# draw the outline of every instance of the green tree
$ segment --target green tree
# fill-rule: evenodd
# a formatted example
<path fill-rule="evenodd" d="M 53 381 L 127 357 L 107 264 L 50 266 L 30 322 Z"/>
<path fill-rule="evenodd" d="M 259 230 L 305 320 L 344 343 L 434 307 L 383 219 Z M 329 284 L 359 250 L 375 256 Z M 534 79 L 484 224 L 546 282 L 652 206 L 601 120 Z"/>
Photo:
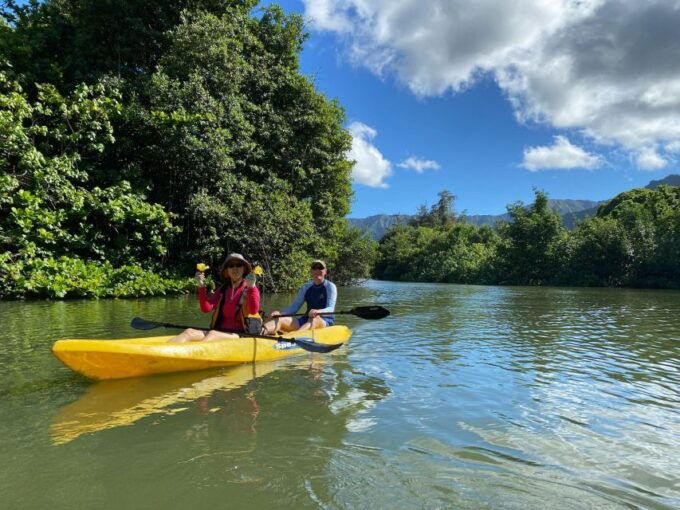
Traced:
<path fill-rule="evenodd" d="M 331 272 L 331 277 L 334 282 L 339 285 L 349 285 L 359 280 L 365 279 L 372 273 L 378 254 L 378 244 L 370 236 L 359 229 L 351 226 L 346 222 L 344 228 L 345 230 L 341 238 L 337 252 L 330 258 Z"/>
<path fill-rule="evenodd" d="M 652 261 L 652 268 L 653 272 L 647 280 L 648 284 L 656 283 L 657 286 L 672 288 L 680 288 L 680 208 L 677 204 L 660 212 L 658 217 L 657 238 L 657 249 L 654 257 Z M 680 188 L 676 188 L 676 193 Z"/>
<path fill-rule="evenodd" d="M 535 202 L 527 208 L 520 202 L 510 204 L 507 209 L 512 221 L 500 224 L 498 228 L 502 241 L 499 246 L 498 254 L 504 274 L 503 281 L 509 283 L 541 285 L 559 281 L 564 263 L 566 240 L 566 231 L 558 214 L 548 207 L 548 196 L 543 192 L 535 189 Z"/>
<path fill-rule="evenodd" d="M 423 226 L 436 228 L 439 227 L 446 227 L 457 221 L 457 216 L 454 207 L 456 196 L 445 189 L 438 194 L 439 200 L 428 210 L 425 205 L 420 206 L 417 215 L 409 220 L 409 225 L 414 226 Z"/>
<path fill-rule="evenodd" d="M 661 186 L 657 190 L 637 189 L 621 194 L 599 209 L 597 216 L 581 222 L 574 231 L 566 231 L 559 215 L 549 208 L 546 194 L 536 190 L 536 201 L 529 208 L 518 202 L 507 206 L 511 219 L 494 229 L 457 222 L 435 222 L 434 207 L 429 213 L 423 206 L 420 216 L 409 225 L 392 227 L 380 242 L 375 274 L 379 278 L 409 281 L 535 285 L 556 284 L 596 286 L 632 286 L 674 288 L 680 287 L 680 188 Z"/>
<path fill-rule="evenodd" d="M 627 269 L 627 276 L 620 284 L 634 286 L 673 287 L 680 285 L 678 277 L 678 258 L 674 256 L 678 251 L 678 212 L 680 208 L 680 188 L 662 185 L 655 190 L 639 188 L 622 193 L 598 209 L 597 217 L 613 219 L 619 223 L 621 233 L 619 237 L 626 241 Z"/>
<path fill-rule="evenodd" d="M 313 90 L 312 84 L 298 72 L 297 55 L 303 39 L 301 19 L 296 16 L 285 16 L 278 8 L 270 8 L 259 20 L 233 14 L 220 16 L 204 13 L 187 14 L 173 32 L 170 50 L 160 61 L 161 67 L 150 79 L 147 97 L 141 98 L 124 130 L 133 133 L 133 146 L 145 147 L 128 166 L 141 169 L 142 179 L 151 189 L 150 197 L 177 215 L 183 230 L 174 250 L 180 262 L 193 255 L 191 245 L 202 245 L 201 230 L 193 206 L 199 193 L 203 203 L 211 198 L 226 205 L 239 199 L 226 197 L 225 190 L 262 197 L 273 210 L 271 215 L 261 215 L 256 226 L 239 220 L 244 209 L 221 208 L 214 209 L 236 216 L 228 229 L 220 232 L 222 246 L 237 246 L 246 238 L 249 242 L 240 246 L 257 247 L 248 254 L 254 258 L 285 259 L 299 249 L 309 252 L 332 252 L 342 234 L 342 218 L 349 210 L 351 167 L 345 156 L 352 140 L 342 126 L 344 114 L 340 107 Z M 288 254 L 268 244 L 288 234 Z M 297 234 L 286 226 L 286 218 L 295 218 Z M 266 195 L 285 195 L 289 197 L 268 200 Z M 276 272 L 276 279 L 287 277 L 288 271 Z M 253 202 L 253 210 L 266 210 Z M 271 233 L 278 228 L 281 234 Z"/>
<path fill-rule="evenodd" d="M 243 12 L 249 11 L 258 2 L 249 0 L 182 0 L 170 2 L 150 0 L 49 0 L 42 2 L 35 0 L 20 4 L 14 0 L 4 0 L 0 14 L 10 29 L 0 31 L 0 53 L 11 62 L 23 85 L 32 93 L 34 83 L 53 83 L 64 93 L 83 83 L 95 83 L 102 75 L 112 75 L 131 80 L 154 71 L 170 43 L 169 31 L 180 22 L 181 13 L 187 9 L 222 14 L 227 7 Z"/>
<path fill-rule="evenodd" d="M 429 246 L 437 238 L 437 231 L 429 227 L 417 227 L 405 225 L 395 225 L 389 229 L 381 240 L 379 246 L 379 255 L 375 269 L 375 276 L 380 279 L 403 281 L 423 281 L 421 276 L 424 266 L 430 265 Z"/>
<path fill-rule="evenodd" d="M 608 217 L 594 217 L 579 224 L 571 236 L 573 246 L 568 281 L 577 285 L 592 286 L 621 286 L 629 283 L 632 263 L 630 242 L 626 235 L 626 231 L 616 219 Z"/>
<path fill-rule="evenodd" d="M 325 253 L 331 259 L 347 251 L 340 244 L 348 239 L 344 217 L 349 212 L 351 163 L 346 156 L 352 139 L 343 126 L 344 112 L 337 102 L 322 96 L 299 70 L 298 56 L 305 38 L 301 16 L 286 14 L 277 6 L 265 7 L 254 17 L 255 0 L 203 0 L 177 3 L 112 0 L 107 2 L 50 0 L 19 6 L 11 1 L 2 13 L 6 22 L 0 27 L 0 47 L 11 62 L 11 74 L 27 87 L 27 97 L 38 97 L 40 88 L 34 82 L 50 82 L 55 93 L 77 90 L 82 82 L 118 91 L 118 113 L 107 120 L 113 140 L 88 157 L 87 188 L 105 201 L 114 201 L 113 190 L 120 190 L 118 200 L 138 199 L 130 211 L 157 203 L 172 224 L 144 245 L 153 249 L 160 241 L 165 252 L 155 258 L 166 267 L 188 272 L 197 259 L 217 259 L 235 248 L 256 260 L 269 262 L 272 289 L 290 288 L 306 276 L 308 260 Z M 109 235 L 97 235 L 90 241 L 98 257 L 127 257 L 126 248 L 107 252 L 102 245 L 122 246 Z M 110 229 L 119 233 L 119 240 L 130 234 L 127 224 L 114 224 Z"/>
<path fill-rule="evenodd" d="M 374 274 L 379 278 L 407 281 L 417 281 L 463 283 L 479 283 L 492 282 L 495 273 L 496 253 L 498 238 L 494 231 L 487 227 L 480 228 L 473 225 L 459 222 L 453 206 L 455 196 L 447 191 L 441 191 L 438 202 L 428 210 L 422 205 L 419 214 L 406 225 L 393 226 L 380 241 L 378 248 L 379 254 Z"/>
<path fill-rule="evenodd" d="M 120 107 L 116 91 L 100 85 L 78 87 L 66 98 L 50 85 L 39 85 L 37 101 L 30 103 L 19 84 L 0 73 L 0 296 L 45 295 L 59 297 L 67 295 L 99 295 L 93 284 L 99 277 L 85 278 L 84 271 L 96 269 L 85 264 L 74 264 L 76 260 L 92 261 L 95 266 L 105 262 L 109 264 L 101 277 L 110 276 L 115 267 L 143 264 L 147 269 L 157 268 L 159 259 L 165 255 L 167 244 L 176 231 L 162 207 L 147 202 L 144 196 L 133 191 L 126 181 L 102 189 L 90 181 L 90 164 L 113 140 L 110 118 L 118 114 Z M 57 268 L 64 270 L 64 274 L 53 278 L 51 272 Z"/>

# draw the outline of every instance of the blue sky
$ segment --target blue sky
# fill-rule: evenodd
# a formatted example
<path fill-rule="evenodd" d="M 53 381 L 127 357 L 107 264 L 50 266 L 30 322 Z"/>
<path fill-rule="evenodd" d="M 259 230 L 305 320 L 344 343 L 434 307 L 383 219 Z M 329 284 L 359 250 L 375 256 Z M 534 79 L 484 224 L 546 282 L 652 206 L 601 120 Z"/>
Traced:
<path fill-rule="evenodd" d="M 456 208 L 472 214 L 499 214 L 514 200 L 532 201 L 534 186 L 547 191 L 550 197 L 600 200 L 679 171 L 677 160 L 680 153 L 680 43 L 676 30 L 680 23 L 680 2 L 671 0 L 632 2 L 600 0 L 528 0 L 514 4 L 499 0 L 288 0 L 278 2 L 286 11 L 304 14 L 310 36 L 301 57 L 302 73 L 312 76 L 319 90 L 331 98 L 337 98 L 347 113 L 347 126 L 354 135 L 353 158 L 357 160 L 351 218 L 383 213 L 414 213 L 419 205 L 435 203 L 439 191 L 446 189 L 457 195 Z"/>

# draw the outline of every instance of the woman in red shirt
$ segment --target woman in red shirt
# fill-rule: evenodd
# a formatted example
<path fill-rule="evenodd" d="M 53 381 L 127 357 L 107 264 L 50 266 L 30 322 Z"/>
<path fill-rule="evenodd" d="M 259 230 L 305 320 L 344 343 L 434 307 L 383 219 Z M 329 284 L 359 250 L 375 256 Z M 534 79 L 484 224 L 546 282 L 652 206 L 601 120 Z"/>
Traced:
<path fill-rule="evenodd" d="M 206 295 L 204 273 L 196 272 L 196 278 L 199 282 L 198 295 L 201 311 L 213 313 L 211 328 L 234 330 L 244 331 L 245 320 L 248 316 L 259 312 L 260 302 L 259 290 L 255 285 L 255 277 L 251 273 L 251 265 L 243 256 L 237 253 L 232 253 L 225 260 L 220 268 L 220 276 L 225 283 L 209 296 Z M 206 331 L 190 328 L 169 340 L 169 342 L 205 341 L 239 337 L 237 334 L 220 331 L 213 329 Z"/>

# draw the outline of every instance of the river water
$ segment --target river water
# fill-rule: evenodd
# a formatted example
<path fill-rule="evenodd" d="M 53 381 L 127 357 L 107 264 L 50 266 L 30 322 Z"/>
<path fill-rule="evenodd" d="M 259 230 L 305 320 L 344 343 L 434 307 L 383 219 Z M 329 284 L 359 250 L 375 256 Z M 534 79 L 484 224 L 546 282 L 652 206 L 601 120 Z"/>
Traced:
<path fill-rule="evenodd" d="M 118 338 L 145 335 L 127 326 L 132 316 L 191 324 L 205 324 L 194 297 L 58 302 L 0 302 L 0 508 L 297 508 L 561 508 L 679 508 L 680 496 L 680 292 L 441 285 L 369 281 L 365 286 L 340 289 L 339 309 L 379 303 L 393 311 L 389 318 L 370 322 L 350 316 L 337 317 L 354 330 L 349 345 L 329 355 L 306 355 L 277 362 L 99 383 L 90 382 L 61 365 L 50 353 L 51 344 L 58 338 Z M 278 308 L 292 299 L 292 295 L 266 296 L 265 309 Z"/>

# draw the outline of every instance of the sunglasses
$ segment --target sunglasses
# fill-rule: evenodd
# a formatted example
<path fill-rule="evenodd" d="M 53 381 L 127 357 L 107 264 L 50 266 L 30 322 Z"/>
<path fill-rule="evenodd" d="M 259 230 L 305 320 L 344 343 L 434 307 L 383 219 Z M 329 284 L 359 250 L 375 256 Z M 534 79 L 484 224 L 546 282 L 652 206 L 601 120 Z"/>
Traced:
<path fill-rule="evenodd" d="M 319 265 L 318 265 L 311 266 L 311 269 L 316 270 L 323 270 L 324 268 L 323 266 Z"/>
<path fill-rule="evenodd" d="M 241 268 L 245 267 L 243 264 L 239 263 L 231 263 L 233 264 L 228 264 L 224 267 L 229 268 L 234 268 L 241 267 Z"/>

